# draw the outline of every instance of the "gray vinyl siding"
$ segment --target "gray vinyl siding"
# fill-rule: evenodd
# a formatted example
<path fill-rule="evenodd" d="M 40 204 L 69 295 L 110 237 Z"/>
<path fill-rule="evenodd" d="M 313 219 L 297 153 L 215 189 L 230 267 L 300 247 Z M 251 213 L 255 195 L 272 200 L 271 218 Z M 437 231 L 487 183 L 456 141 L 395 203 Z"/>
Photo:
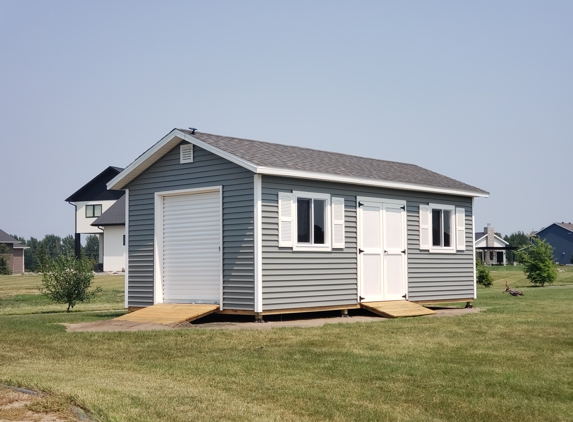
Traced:
<path fill-rule="evenodd" d="M 179 147 L 178 145 L 125 187 L 129 190 L 129 222 L 128 281 L 129 289 L 128 306 L 133 307 L 148 306 L 153 304 L 154 277 L 154 232 L 155 192 L 218 186 L 222 186 L 223 242 L 223 307 L 229 309 L 254 310 L 254 190 L 253 173 L 237 165 L 194 145 L 194 163 L 180 164 Z"/>
<path fill-rule="evenodd" d="M 553 250 L 554 261 L 561 265 L 564 265 L 572 263 L 573 255 L 573 235 L 571 235 L 571 231 L 555 224 L 554 224 L 540 231 L 537 235 L 540 239 L 544 240 L 552 246 Z"/>
<path fill-rule="evenodd" d="M 262 288 L 263 310 L 269 310 L 324 306 L 333 306 L 355 304 L 358 298 L 356 197 L 360 196 L 404 200 L 407 204 L 408 278 L 408 300 L 417 301 L 473 298 L 474 292 L 473 242 L 471 198 L 437 194 L 395 190 L 355 185 L 270 176 L 262 176 L 262 208 L 263 258 L 262 262 L 263 284 Z M 294 190 L 322 193 L 345 198 L 345 248 L 324 252 L 294 251 L 290 248 L 278 248 L 278 191 L 290 192 Z M 460 251 L 453 254 L 437 254 L 419 250 L 419 204 L 437 203 L 464 207 L 466 212 L 466 251 Z"/>
<path fill-rule="evenodd" d="M 426 198 L 421 198 L 422 194 L 420 196 L 407 202 L 408 237 L 408 299 L 412 301 L 422 301 L 466 299 L 474 298 L 474 274 L 475 270 L 473 260 L 472 198 L 438 195 L 424 195 Z M 419 204 L 435 203 L 465 208 L 466 219 L 465 230 L 465 240 L 466 250 L 453 253 L 433 253 L 419 250 Z"/>
<path fill-rule="evenodd" d="M 305 180 L 263 176 L 262 181 L 262 244 L 263 248 L 262 271 L 263 284 L 262 289 L 263 311 L 282 309 L 324 306 L 339 306 L 353 304 L 357 302 L 356 196 L 348 192 L 341 193 L 332 189 L 329 184 L 318 184 Z M 345 249 L 333 249 L 329 252 L 295 251 L 290 248 L 278 247 L 278 192 L 299 190 L 317 193 L 326 193 L 345 198 Z"/>

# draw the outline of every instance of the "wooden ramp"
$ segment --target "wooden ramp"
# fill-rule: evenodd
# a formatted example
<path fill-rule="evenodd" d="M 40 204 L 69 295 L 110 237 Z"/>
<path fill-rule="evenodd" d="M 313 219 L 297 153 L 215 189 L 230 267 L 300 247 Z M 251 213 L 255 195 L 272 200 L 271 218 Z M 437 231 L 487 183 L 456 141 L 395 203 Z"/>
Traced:
<path fill-rule="evenodd" d="M 213 304 L 156 304 L 115 318 L 115 320 L 142 323 L 150 323 L 166 325 L 175 325 L 187 321 L 192 321 L 212 313 L 219 309 L 219 305 Z"/>
<path fill-rule="evenodd" d="M 361 307 L 369 311 L 385 317 L 393 318 L 429 315 L 435 314 L 436 312 L 413 302 L 405 301 L 398 301 L 364 302 L 361 302 Z"/>

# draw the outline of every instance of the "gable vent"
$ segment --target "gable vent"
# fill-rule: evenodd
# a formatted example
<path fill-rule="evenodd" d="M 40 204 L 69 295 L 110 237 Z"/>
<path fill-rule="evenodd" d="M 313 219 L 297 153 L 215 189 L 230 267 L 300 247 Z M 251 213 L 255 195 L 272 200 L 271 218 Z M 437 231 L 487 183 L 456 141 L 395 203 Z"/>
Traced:
<path fill-rule="evenodd" d="M 185 144 L 180 146 L 180 162 L 181 164 L 188 163 L 192 163 L 193 161 L 193 144 Z"/>

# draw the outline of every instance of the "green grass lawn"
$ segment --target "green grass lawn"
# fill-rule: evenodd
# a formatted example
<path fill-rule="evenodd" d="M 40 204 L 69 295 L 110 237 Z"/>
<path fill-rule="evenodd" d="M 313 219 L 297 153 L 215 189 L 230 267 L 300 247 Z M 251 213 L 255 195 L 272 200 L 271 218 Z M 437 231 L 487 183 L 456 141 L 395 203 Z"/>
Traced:
<path fill-rule="evenodd" d="M 97 278 L 97 283 L 110 291 L 93 303 L 77 305 L 73 313 L 65 314 L 65 305 L 52 305 L 37 297 L 34 287 L 39 285 L 40 277 L 0 277 L 0 383 L 47 391 L 85 407 L 103 421 L 213 420 L 316 421 L 320 420 L 395 421 L 573 421 L 573 269 L 566 269 L 553 287 L 532 288 L 519 271 L 494 271 L 494 287 L 479 290 L 475 306 L 484 309 L 481 313 L 455 317 L 394 319 L 377 322 L 254 331 L 242 330 L 185 330 L 137 332 L 67 333 L 59 323 L 90 321 L 112 317 L 123 312 L 122 281 L 111 277 Z M 524 289 L 523 298 L 501 294 L 505 280 L 513 288 Z"/>

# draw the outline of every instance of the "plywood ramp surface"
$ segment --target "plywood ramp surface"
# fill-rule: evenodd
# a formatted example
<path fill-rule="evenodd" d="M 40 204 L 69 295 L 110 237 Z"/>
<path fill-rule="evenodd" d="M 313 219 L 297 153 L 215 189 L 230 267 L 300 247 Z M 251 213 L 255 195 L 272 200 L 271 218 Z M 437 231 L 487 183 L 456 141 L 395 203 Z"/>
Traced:
<path fill-rule="evenodd" d="M 413 302 L 403 301 L 398 301 L 364 302 L 361 302 L 361 307 L 371 312 L 381 315 L 381 316 L 393 318 L 429 315 L 435 314 L 436 312 Z"/>
<path fill-rule="evenodd" d="M 212 313 L 219 309 L 219 305 L 211 304 L 157 304 L 120 316 L 114 320 L 137 322 L 142 323 L 151 323 L 167 325 L 175 325 L 187 321 L 192 321 Z"/>

